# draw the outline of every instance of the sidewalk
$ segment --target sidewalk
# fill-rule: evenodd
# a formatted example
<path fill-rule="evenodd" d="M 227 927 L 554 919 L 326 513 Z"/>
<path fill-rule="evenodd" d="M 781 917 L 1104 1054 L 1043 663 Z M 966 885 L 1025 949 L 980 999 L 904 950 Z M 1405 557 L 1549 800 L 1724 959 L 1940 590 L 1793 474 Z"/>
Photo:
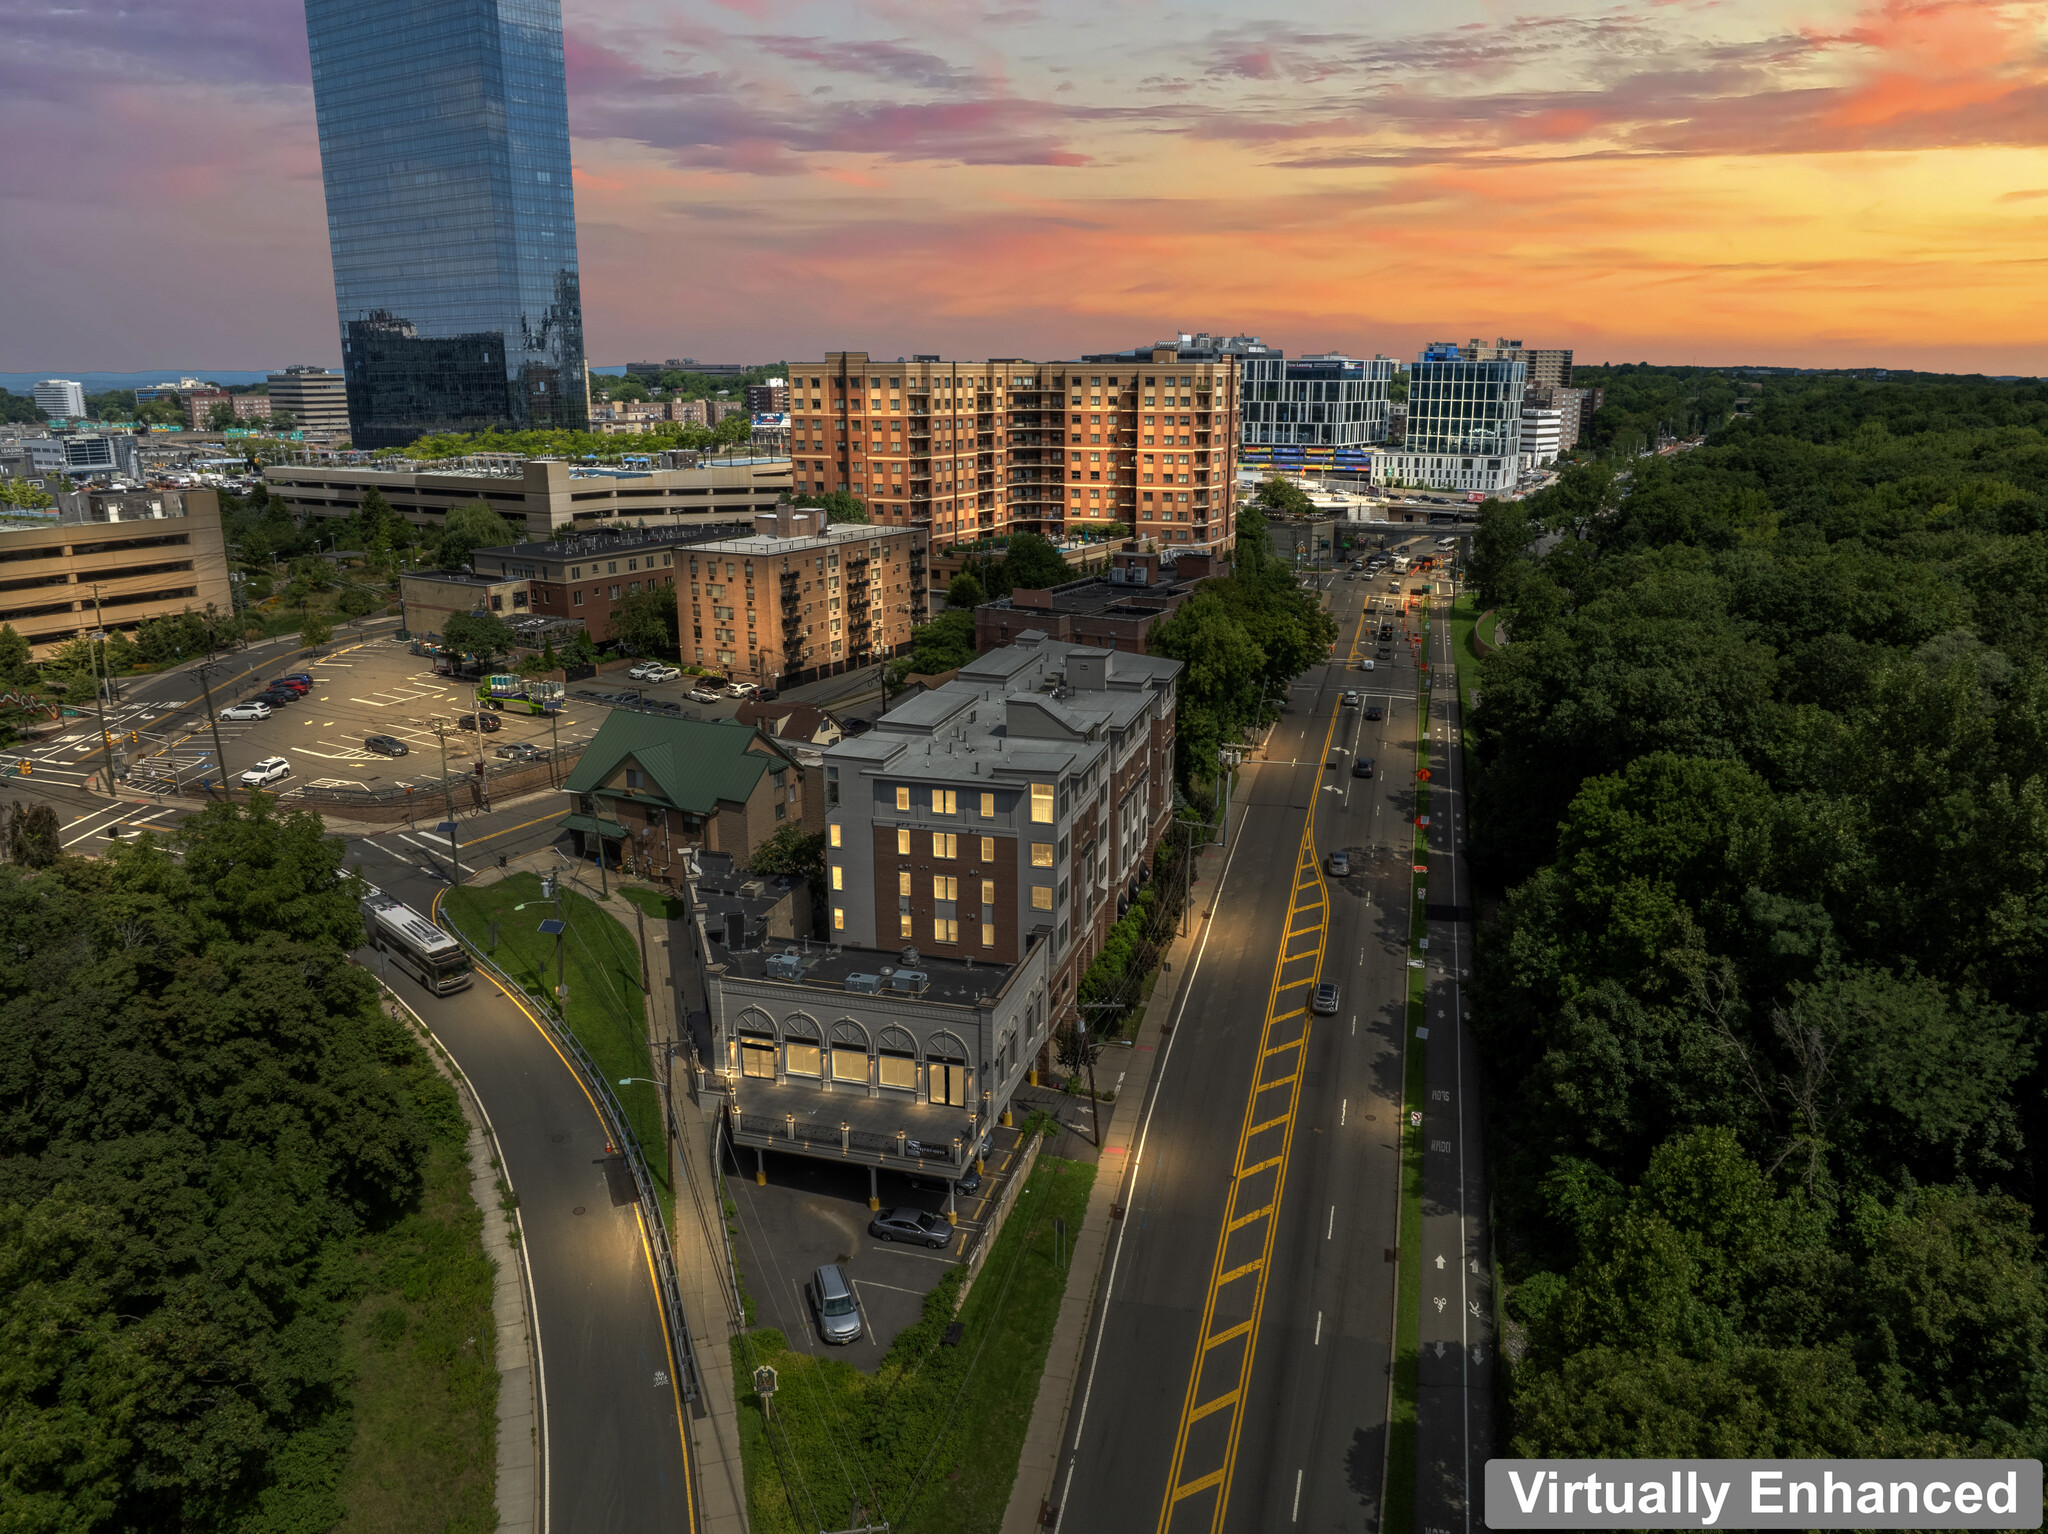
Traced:
<path fill-rule="evenodd" d="M 1049 1521 L 1046 1514 L 1057 1503 L 1056 1475 L 1078 1381 L 1085 1368 L 1085 1351 L 1107 1251 L 1125 1204 L 1131 1161 L 1148 1106 L 1156 1064 L 1186 999 L 1190 965 L 1214 918 L 1220 880 L 1230 849 L 1205 844 L 1197 858 L 1186 933 L 1168 945 L 1164 970 L 1133 1032 L 1134 1047 L 1104 1054 L 1125 1077 L 1113 1106 L 1105 1105 L 1103 1146 L 1099 1171 L 1074 1248 L 1074 1257 L 1002 1527 L 1003 1534 L 1030 1534 Z M 1064 1116 L 1070 1122 L 1088 1113 L 1086 1099 L 1075 1098 Z M 1244 807 L 1234 804 L 1231 819 L 1241 827 Z"/>

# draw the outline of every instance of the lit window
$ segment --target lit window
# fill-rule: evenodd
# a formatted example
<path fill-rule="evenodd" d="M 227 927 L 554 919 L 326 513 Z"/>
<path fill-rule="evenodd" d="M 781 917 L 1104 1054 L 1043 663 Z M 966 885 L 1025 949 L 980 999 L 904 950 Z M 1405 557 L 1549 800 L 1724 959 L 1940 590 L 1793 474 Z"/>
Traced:
<path fill-rule="evenodd" d="M 906 785 L 900 785 L 895 789 L 897 811 L 906 811 L 910 810 L 910 788 Z"/>
<path fill-rule="evenodd" d="M 981 927 L 982 936 L 981 941 L 983 947 L 993 947 L 995 943 L 995 928 L 993 924 L 984 922 Z"/>
<path fill-rule="evenodd" d="M 1050 868 L 1054 866 L 1054 844 L 1033 842 L 1031 846 L 1031 867 Z"/>
<path fill-rule="evenodd" d="M 834 849 L 842 847 L 842 827 L 837 823 L 833 823 L 828 828 L 828 843 Z"/>
<path fill-rule="evenodd" d="M 982 818 L 993 818 L 996 812 L 995 807 L 995 795 L 991 792 L 983 792 L 981 796 L 981 806 L 980 813 Z"/>
<path fill-rule="evenodd" d="M 938 900 L 952 901 L 958 899 L 958 876 L 933 875 L 933 899 Z"/>
<path fill-rule="evenodd" d="M 843 868 L 839 865 L 833 865 L 831 869 L 831 888 L 836 891 L 843 889 Z"/>
<path fill-rule="evenodd" d="M 1051 886 L 1032 886 L 1031 897 L 1032 909 L 1050 911 L 1054 908 L 1053 891 Z"/>
<path fill-rule="evenodd" d="M 910 912 L 902 912 L 900 916 L 899 927 L 901 937 L 908 938 L 914 936 L 913 918 Z"/>
<path fill-rule="evenodd" d="M 980 842 L 980 857 L 983 862 L 993 862 L 995 858 L 995 839 L 991 837 L 981 837 Z"/>
<path fill-rule="evenodd" d="M 1033 783 L 1030 788 L 1031 796 L 1031 818 L 1034 823 L 1051 824 L 1055 821 L 1054 785 L 1047 783 Z"/>
<path fill-rule="evenodd" d="M 993 905 L 996 899 L 995 890 L 995 881 L 984 879 L 981 883 L 981 903 L 985 905 Z"/>
<path fill-rule="evenodd" d="M 958 942 L 958 923 L 955 919 L 934 917 L 932 925 L 932 939 L 937 942 L 952 944 Z"/>
<path fill-rule="evenodd" d="M 934 788 L 931 792 L 931 809 L 935 813 L 952 815 L 957 812 L 957 791 Z"/>
<path fill-rule="evenodd" d="M 908 868 L 899 869 L 899 897 L 908 898 L 912 892 L 912 874 Z"/>
<path fill-rule="evenodd" d="M 897 828 L 897 855 L 909 855 L 911 850 L 911 833 L 909 828 Z"/>
<path fill-rule="evenodd" d="M 949 859 L 958 858 L 958 835 L 953 833 L 945 833 L 933 832 L 932 837 L 932 855 L 938 858 Z"/>
<path fill-rule="evenodd" d="M 835 931 L 844 930 L 845 924 L 845 912 L 843 907 L 833 907 L 833 927 Z"/>

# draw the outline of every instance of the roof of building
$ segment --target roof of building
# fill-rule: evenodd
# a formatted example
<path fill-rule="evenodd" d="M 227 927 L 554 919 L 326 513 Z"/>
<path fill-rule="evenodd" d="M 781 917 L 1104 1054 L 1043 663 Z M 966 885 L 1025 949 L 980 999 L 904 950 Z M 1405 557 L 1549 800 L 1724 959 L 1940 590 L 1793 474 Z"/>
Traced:
<path fill-rule="evenodd" d="M 904 949 L 837 948 L 817 941 L 757 938 L 749 927 L 748 945 L 735 951 L 721 942 L 715 927 L 707 928 L 711 962 L 726 965 L 726 978 L 786 983 L 847 994 L 849 976 L 879 976 L 880 985 L 872 1000 L 884 1007 L 910 1001 L 968 1006 L 991 1003 L 1001 992 L 1018 965 L 991 960 L 952 959 L 916 949 L 915 961 L 908 961 Z M 889 986 L 896 972 L 907 970 L 925 977 L 922 990 L 898 993 Z M 769 974 L 768 960 L 794 951 L 797 958 L 797 977 Z"/>
<path fill-rule="evenodd" d="M 840 524 L 792 537 L 756 534 L 738 538 L 711 541 L 701 546 L 704 552 L 736 554 L 761 557 L 793 553 L 815 548 L 835 548 L 843 544 L 917 532 L 917 528 L 862 524 Z"/>
<path fill-rule="evenodd" d="M 474 553 L 510 559 L 561 559 L 579 557 L 596 557 L 648 548 L 665 548 L 701 542 L 707 539 L 744 535 L 750 530 L 747 522 L 669 525 L 619 532 L 589 532 L 547 541 L 531 541 L 479 549 Z"/>
<path fill-rule="evenodd" d="M 811 704 L 795 701 L 764 702 L 750 699 L 736 707 L 734 718 L 741 723 L 756 726 L 773 736 L 813 743 L 820 733 L 836 733 L 837 727 L 828 715 Z"/>
<path fill-rule="evenodd" d="M 755 789 L 763 772 L 794 763 L 757 728 L 725 720 L 693 720 L 614 709 L 589 743 L 564 787 L 573 794 L 596 792 L 604 777 L 629 755 L 651 777 L 653 787 L 667 803 L 688 813 L 711 814 L 721 801 L 744 803 Z M 757 739 L 769 745 L 772 754 L 750 749 Z"/>

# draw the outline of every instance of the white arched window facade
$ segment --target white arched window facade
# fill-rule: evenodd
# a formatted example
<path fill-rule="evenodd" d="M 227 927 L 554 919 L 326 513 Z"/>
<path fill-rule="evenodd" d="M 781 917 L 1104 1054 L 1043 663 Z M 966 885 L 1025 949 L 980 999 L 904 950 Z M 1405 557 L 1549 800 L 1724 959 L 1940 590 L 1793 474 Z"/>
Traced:
<path fill-rule="evenodd" d="M 817 1021 L 800 1011 L 786 1017 L 782 1024 L 782 1055 L 784 1076 L 812 1080 L 821 1080 L 823 1068 L 821 1032 Z"/>
<path fill-rule="evenodd" d="M 973 1101 L 972 1071 L 965 1045 L 953 1033 L 942 1031 L 931 1036 L 925 1047 L 927 1066 L 927 1097 L 931 1103 L 967 1108 Z"/>
<path fill-rule="evenodd" d="M 919 1052 L 914 1036 L 900 1026 L 890 1025 L 882 1030 L 877 1041 L 877 1085 L 883 1089 L 915 1093 L 919 1090 L 918 1059 Z"/>
<path fill-rule="evenodd" d="M 866 1029 L 850 1018 L 842 1018 L 832 1024 L 830 1051 L 830 1084 L 866 1090 L 870 1088 L 871 1060 L 870 1042 Z"/>
<path fill-rule="evenodd" d="M 736 1070 L 742 1078 L 778 1080 L 778 1039 L 774 1022 L 767 1014 L 751 1007 L 740 1013 L 730 1043 L 731 1054 L 727 1069 Z"/>

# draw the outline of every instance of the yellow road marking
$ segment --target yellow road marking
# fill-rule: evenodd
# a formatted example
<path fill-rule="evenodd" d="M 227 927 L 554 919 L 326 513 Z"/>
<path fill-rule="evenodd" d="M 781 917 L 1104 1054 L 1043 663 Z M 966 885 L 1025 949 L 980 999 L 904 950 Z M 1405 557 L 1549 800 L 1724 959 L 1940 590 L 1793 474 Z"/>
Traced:
<path fill-rule="evenodd" d="M 1250 1321 L 1245 1321 L 1209 1338 L 1202 1346 L 1207 1350 L 1222 1345 L 1250 1331 L 1251 1325 Z"/>
<path fill-rule="evenodd" d="M 1167 1484 L 1157 1526 L 1159 1534 L 1174 1534 L 1175 1513 L 1184 1500 L 1214 1486 L 1220 1490 L 1209 1509 L 1207 1528 L 1214 1534 L 1222 1528 L 1243 1422 L 1244 1397 L 1253 1368 L 1301 1086 L 1302 1071 L 1275 1083 L 1260 1082 L 1265 1059 L 1282 1048 L 1305 1048 L 1313 1019 L 1303 1019 L 1298 1037 L 1284 1042 L 1275 1038 L 1275 1030 L 1302 1013 L 1302 1009 L 1283 1010 L 1282 999 L 1289 991 L 1311 983 L 1319 971 L 1327 936 L 1328 906 L 1314 841 L 1315 811 L 1320 797 L 1312 797 L 1297 852 L 1296 876 L 1274 961 L 1262 1038 L 1233 1163 L 1234 1171 L 1220 1227 L 1197 1338 L 1211 1337 L 1220 1289 L 1237 1279 L 1256 1272 L 1249 1318 L 1228 1333 L 1247 1337 L 1234 1389 L 1199 1406 L 1196 1397 L 1209 1344 L 1198 1346 L 1187 1383 Z M 1257 1258 L 1223 1270 L 1235 1224 L 1230 1214 L 1246 1181 L 1271 1169 L 1279 1171 L 1269 1203 L 1264 1210 L 1263 1245 Z M 1230 1423 L 1219 1466 L 1184 1484 L 1191 1428 L 1197 1421 L 1227 1406 Z M 1274 1126 L 1283 1129 L 1279 1153 L 1247 1167 L 1243 1162 L 1254 1134 Z M 1286 1113 L 1280 1120 L 1256 1118 L 1263 1095 L 1274 1086 L 1289 1090 Z M 1332 705 L 1321 759 L 1327 761 L 1341 710 L 1341 701 Z M 1287 968 L 1311 957 L 1315 960 L 1306 979 L 1286 980 Z M 1314 930 L 1316 948 L 1302 953 L 1290 953 L 1295 939 Z M 1355 659 L 1366 621 L 1361 613 L 1346 662 Z M 1312 926 L 1298 928 L 1296 923 L 1313 912 Z"/>
<path fill-rule="evenodd" d="M 1271 1214 L 1274 1206 L 1269 1204 L 1257 1210 L 1231 1219 L 1225 1229 L 1233 1231 Z M 1213 1340 L 1207 1345 L 1213 1345 Z"/>
<path fill-rule="evenodd" d="M 566 809 L 542 816 L 460 844 L 464 848 L 477 845 L 507 834 L 566 815 L 570 812 Z"/>

